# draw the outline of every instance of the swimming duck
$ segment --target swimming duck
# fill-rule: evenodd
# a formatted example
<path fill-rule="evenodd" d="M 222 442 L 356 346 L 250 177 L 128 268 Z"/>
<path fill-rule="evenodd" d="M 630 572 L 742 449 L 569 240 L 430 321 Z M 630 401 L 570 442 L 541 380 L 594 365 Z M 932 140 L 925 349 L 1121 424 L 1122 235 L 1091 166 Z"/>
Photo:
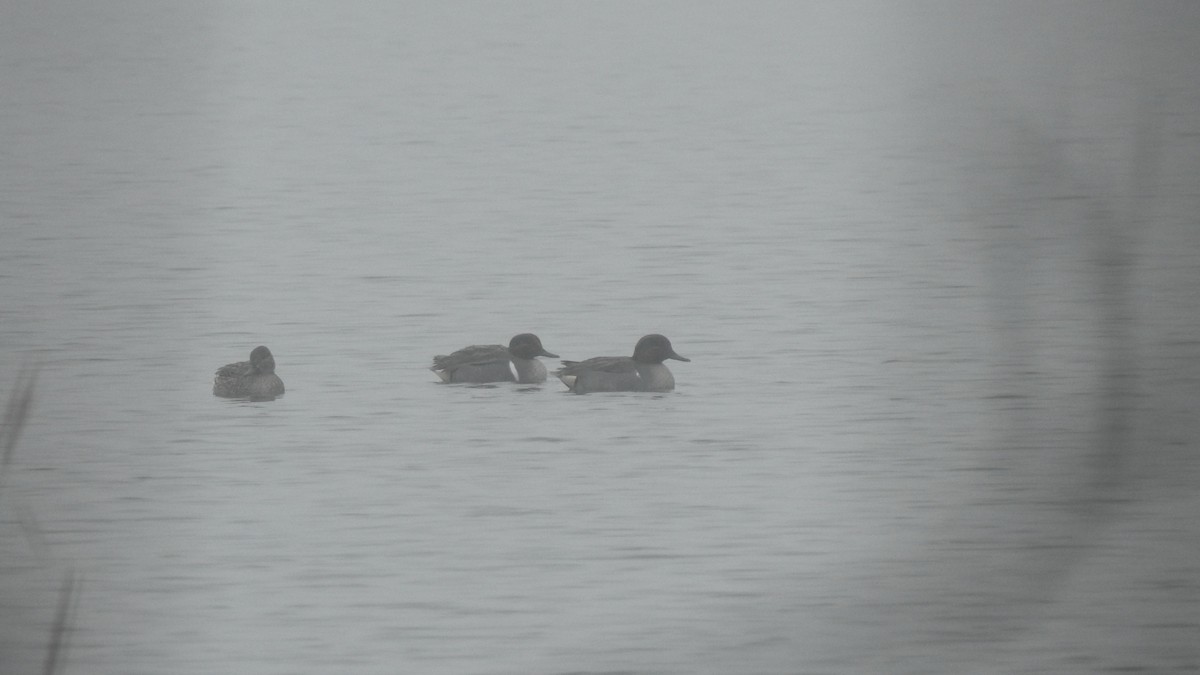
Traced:
<path fill-rule="evenodd" d="M 275 373 L 275 361 L 271 352 L 266 346 L 257 346 L 250 354 L 250 360 L 226 365 L 217 370 L 213 388 L 213 395 L 228 398 L 249 398 L 253 400 L 270 400 L 284 394 L 284 383 Z"/>
<path fill-rule="evenodd" d="M 543 383 L 547 378 L 547 369 L 536 357 L 543 356 L 554 358 L 559 356 L 545 350 L 539 338 L 530 332 L 514 336 L 507 347 L 500 345 L 475 345 L 466 347 L 450 354 L 435 356 L 430 370 L 438 374 L 444 383 L 487 383 L 498 382 Z"/>
<path fill-rule="evenodd" d="M 555 373 L 572 392 L 582 394 L 592 392 L 623 391 L 644 391 L 663 392 L 672 391 L 675 386 L 674 376 L 662 362 L 668 358 L 687 362 L 691 360 L 679 355 L 674 351 L 668 338 L 659 334 L 650 334 L 641 338 L 635 346 L 633 357 L 597 357 L 578 362 L 563 360 L 564 367 Z"/>

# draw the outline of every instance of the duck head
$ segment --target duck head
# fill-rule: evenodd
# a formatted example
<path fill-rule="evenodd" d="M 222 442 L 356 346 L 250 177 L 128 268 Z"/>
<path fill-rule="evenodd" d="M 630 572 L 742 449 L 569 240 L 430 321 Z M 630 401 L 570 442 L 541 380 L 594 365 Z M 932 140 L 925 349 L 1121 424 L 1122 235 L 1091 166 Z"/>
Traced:
<path fill-rule="evenodd" d="M 558 359 L 558 355 L 549 352 L 545 349 L 537 336 L 531 333 L 517 334 L 510 340 L 509 347 L 509 351 L 515 356 L 525 359 L 531 359 L 540 356 L 544 356 Z"/>
<path fill-rule="evenodd" d="M 644 363 L 661 363 L 668 358 L 687 362 L 691 360 L 677 354 L 673 349 L 669 339 L 660 334 L 650 334 L 641 338 L 635 347 L 633 358 L 636 361 Z"/>
<path fill-rule="evenodd" d="M 250 362 L 255 371 L 259 373 L 273 373 L 276 366 L 273 356 L 269 349 L 265 346 L 258 346 L 250 353 Z"/>

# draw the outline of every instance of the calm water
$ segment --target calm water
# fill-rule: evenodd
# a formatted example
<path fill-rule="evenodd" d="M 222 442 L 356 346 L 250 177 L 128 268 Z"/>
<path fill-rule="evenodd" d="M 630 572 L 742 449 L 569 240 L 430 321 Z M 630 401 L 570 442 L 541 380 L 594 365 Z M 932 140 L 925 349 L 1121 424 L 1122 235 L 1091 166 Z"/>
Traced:
<path fill-rule="evenodd" d="M 1194 9 L 1081 4 L 993 8 L 870 6 L 632 4 L 439 7 L 59 4 L 10 7 L 0 25 L 0 383 L 10 387 L 25 364 L 40 364 L 36 407 L 0 488 L 0 671 L 39 672 L 61 583 L 71 569 L 82 578 L 66 673 L 989 673 L 1196 672 L 1200 667 L 1197 411 L 1200 371 L 1194 291 L 1200 279 L 1196 181 L 1200 139 Z M 642 333 L 665 332 L 691 363 L 669 362 L 679 386 L 673 395 L 567 395 L 562 386 L 441 387 L 427 368 L 431 355 L 528 331 L 565 358 L 628 354 Z M 210 396 L 212 370 L 269 344 L 289 393 L 274 403 L 231 402 Z"/>

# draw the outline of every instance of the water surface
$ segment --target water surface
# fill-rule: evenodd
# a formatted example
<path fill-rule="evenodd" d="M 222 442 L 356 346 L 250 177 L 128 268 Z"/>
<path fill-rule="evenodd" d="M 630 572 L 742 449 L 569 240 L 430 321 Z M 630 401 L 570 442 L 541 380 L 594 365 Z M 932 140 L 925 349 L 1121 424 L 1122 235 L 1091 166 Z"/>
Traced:
<path fill-rule="evenodd" d="M 671 673 L 1188 672 L 1200 667 L 1197 651 L 1197 373 L 1196 101 L 1192 9 L 974 8 L 874 5 L 864 12 L 800 5 L 534 5 L 502 8 L 254 5 L 34 6 L 14 9 L 1 28 L 0 379 L 13 383 L 24 364 L 39 365 L 36 409 L 0 486 L 0 654 L 11 672 L 38 672 L 64 574 L 80 575 L 67 673 Z M 672 362 L 676 393 L 572 396 L 561 386 L 441 386 L 426 368 L 432 355 L 529 331 L 566 359 L 629 354 L 641 334 L 664 332 L 690 363 Z M 269 404 L 212 398 L 212 371 L 270 345 L 288 394 Z"/>

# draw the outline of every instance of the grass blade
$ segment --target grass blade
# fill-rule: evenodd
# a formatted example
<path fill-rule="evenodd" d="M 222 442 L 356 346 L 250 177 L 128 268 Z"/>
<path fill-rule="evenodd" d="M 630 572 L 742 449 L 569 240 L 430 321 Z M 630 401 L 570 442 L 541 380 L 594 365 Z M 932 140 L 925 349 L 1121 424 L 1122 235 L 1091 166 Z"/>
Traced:
<path fill-rule="evenodd" d="M 57 610 L 42 675 L 56 675 L 64 665 L 78 601 L 78 592 L 77 588 L 80 584 L 74 571 L 68 571 L 61 591 Z"/>
<path fill-rule="evenodd" d="M 32 408 L 37 376 L 36 368 L 30 369 L 26 368 L 21 371 L 9 399 L 0 432 L 0 447 L 3 451 L 0 455 L 0 477 L 4 473 L 11 461 L 15 448 Z"/>

